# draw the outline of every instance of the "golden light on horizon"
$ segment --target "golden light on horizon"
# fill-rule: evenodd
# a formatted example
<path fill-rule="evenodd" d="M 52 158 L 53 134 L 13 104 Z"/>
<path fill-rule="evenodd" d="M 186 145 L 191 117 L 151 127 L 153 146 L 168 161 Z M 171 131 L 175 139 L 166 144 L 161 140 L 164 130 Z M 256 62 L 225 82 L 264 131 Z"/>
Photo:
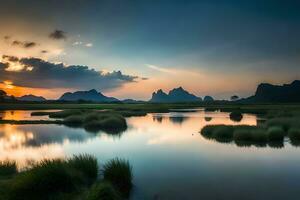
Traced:
<path fill-rule="evenodd" d="M 6 81 L 3 81 L 4 87 L 8 89 L 13 89 L 14 87 L 13 82 L 8 80 L 4 80 Z"/>

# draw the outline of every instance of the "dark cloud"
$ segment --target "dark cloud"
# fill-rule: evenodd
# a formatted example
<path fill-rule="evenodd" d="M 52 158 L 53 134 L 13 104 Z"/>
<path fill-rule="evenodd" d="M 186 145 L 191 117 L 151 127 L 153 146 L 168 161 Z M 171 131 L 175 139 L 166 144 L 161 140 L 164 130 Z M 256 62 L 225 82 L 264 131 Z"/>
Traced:
<path fill-rule="evenodd" d="M 15 40 L 12 42 L 12 45 L 17 46 L 24 44 L 20 41 L 16 40 Z"/>
<path fill-rule="evenodd" d="M 23 44 L 24 48 L 29 48 L 33 47 L 37 45 L 35 42 L 26 42 Z"/>
<path fill-rule="evenodd" d="M 102 71 L 97 71 L 86 66 L 75 65 L 67 66 L 63 64 L 59 64 L 48 62 L 38 58 L 19 58 L 18 61 L 12 57 L 6 56 L 6 59 L 11 60 L 16 60 L 15 63 L 25 67 L 20 71 L 6 71 L 5 69 L 8 65 L 0 65 L 0 81 L 6 80 L 10 80 L 16 85 L 25 87 L 40 88 L 65 88 L 88 89 L 92 88 L 105 90 L 119 87 L 126 83 L 135 81 L 139 78 L 136 76 L 126 75 L 119 71 L 114 71 L 109 73 L 105 73 Z"/>
<path fill-rule="evenodd" d="M 13 46 L 19 46 L 25 48 L 31 48 L 36 46 L 37 44 L 37 43 L 29 41 L 25 41 L 23 42 L 18 40 L 14 40 L 12 43 Z"/>
<path fill-rule="evenodd" d="M 43 50 L 40 52 L 44 54 L 47 53 L 49 52 L 46 50 Z"/>
<path fill-rule="evenodd" d="M 67 37 L 65 32 L 61 30 L 55 30 L 54 32 L 50 33 L 49 38 L 57 40 L 64 39 L 68 38 Z"/>
<path fill-rule="evenodd" d="M 5 41 L 6 40 L 9 40 L 11 37 L 7 35 L 3 37 Z"/>
<path fill-rule="evenodd" d="M 7 68 L 8 67 L 8 63 L 4 63 L 0 62 L 0 70 L 1 72 L 2 68 Z M 0 74 L 0 76 L 1 76 L 1 75 Z"/>
<path fill-rule="evenodd" d="M 2 57 L 3 61 L 4 60 L 12 62 L 18 62 L 19 60 L 19 58 L 14 56 L 4 55 Z"/>

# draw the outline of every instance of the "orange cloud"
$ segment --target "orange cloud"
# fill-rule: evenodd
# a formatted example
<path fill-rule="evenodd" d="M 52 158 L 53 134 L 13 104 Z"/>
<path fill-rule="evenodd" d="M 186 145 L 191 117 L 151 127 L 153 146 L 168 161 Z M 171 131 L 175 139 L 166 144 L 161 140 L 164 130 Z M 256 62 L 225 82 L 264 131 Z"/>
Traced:
<path fill-rule="evenodd" d="M 49 99 L 56 99 L 62 94 L 65 92 L 69 91 L 69 89 L 63 88 L 48 89 L 40 88 L 34 88 L 15 86 L 11 81 L 7 80 L 0 83 L 0 90 L 4 90 L 8 95 L 12 95 L 16 97 L 19 97 L 24 95 L 31 94 L 38 96 L 42 96 Z"/>

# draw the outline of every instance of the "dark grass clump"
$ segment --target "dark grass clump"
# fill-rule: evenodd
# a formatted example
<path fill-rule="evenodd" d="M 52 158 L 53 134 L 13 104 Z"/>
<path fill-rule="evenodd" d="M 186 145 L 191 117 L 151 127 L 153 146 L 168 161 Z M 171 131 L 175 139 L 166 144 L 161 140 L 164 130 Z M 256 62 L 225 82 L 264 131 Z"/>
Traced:
<path fill-rule="evenodd" d="M 97 161 L 93 156 L 87 155 L 80 155 L 64 160 L 59 159 L 47 160 L 32 164 L 30 168 L 26 168 L 25 171 L 19 172 L 15 171 L 13 176 L 4 179 L 0 179 L 0 199 L 11 200 L 60 200 L 64 199 L 111 200 L 117 200 L 121 199 L 120 196 L 129 197 L 129 194 L 132 187 L 132 169 L 128 161 L 118 159 L 114 159 L 110 161 L 104 166 L 103 177 L 98 177 L 99 174 Z M 3 162 L 2 166 L 14 166 L 16 171 L 15 163 L 9 162 Z M 12 174 L 11 170 L 6 170 L 8 174 Z"/>
<path fill-rule="evenodd" d="M 98 166 L 97 161 L 94 157 L 87 155 L 81 155 L 65 160 L 58 159 L 50 160 L 44 160 L 40 162 L 35 164 L 29 169 L 25 171 L 18 174 L 9 181 L 8 189 L 8 193 L 9 199 L 15 200 L 28 199 L 32 200 L 43 199 L 64 199 L 69 196 L 69 197 L 81 191 L 83 187 L 86 187 L 92 184 L 96 181 L 98 174 Z"/>
<path fill-rule="evenodd" d="M 300 118 L 290 117 L 283 117 L 279 118 L 275 118 L 267 120 L 265 124 L 267 128 L 268 127 L 274 127 L 272 126 L 282 127 L 282 129 L 286 132 L 287 132 L 292 128 L 300 128 Z"/>
<path fill-rule="evenodd" d="M 213 139 L 219 142 L 223 143 L 227 143 L 232 142 L 233 127 L 232 126 L 220 125 L 206 125 L 201 131 L 202 136 L 206 138 L 207 139 Z"/>
<path fill-rule="evenodd" d="M 266 146 L 264 145 L 268 140 L 268 136 L 265 130 L 260 128 L 256 128 L 251 131 L 251 138 L 253 142 L 258 143 L 256 144 L 258 147 L 262 146 Z"/>
<path fill-rule="evenodd" d="M 1 161 L 0 164 L 0 176 L 9 176 L 13 175 L 17 173 L 17 165 L 15 161 L 11 161 L 7 160 L 8 161 Z"/>
<path fill-rule="evenodd" d="M 241 112 L 239 111 L 234 111 L 229 114 L 231 115 L 229 115 L 231 120 L 236 122 L 240 122 L 242 120 L 243 116 Z"/>
<path fill-rule="evenodd" d="M 86 116 L 84 120 L 83 126 L 87 131 L 92 132 L 97 132 L 100 130 L 102 130 L 108 133 L 115 134 L 121 133 L 122 132 L 126 130 L 127 126 L 127 125 L 126 121 L 124 117 L 118 114 L 114 113 L 102 113 L 104 114 L 98 113 L 91 113 Z"/>
<path fill-rule="evenodd" d="M 69 116 L 64 119 L 64 123 L 71 126 L 75 126 L 76 128 L 76 126 L 80 127 L 82 125 L 84 118 L 82 115 L 73 115 Z"/>
<path fill-rule="evenodd" d="M 232 138 L 233 134 L 233 128 L 232 126 L 220 125 L 218 126 L 216 126 L 213 131 L 213 138 L 227 139 Z"/>
<path fill-rule="evenodd" d="M 296 147 L 300 146 L 300 129 L 298 128 L 291 128 L 288 132 L 288 136 L 292 145 L 294 146 L 298 146 Z"/>
<path fill-rule="evenodd" d="M 115 189 L 110 183 L 106 182 L 100 182 L 102 183 L 97 183 L 92 186 L 88 193 L 86 200 L 121 200 L 121 198 L 117 191 Z"/>
<path fill-rule="evenodd" d="M 127 126 L 126 119 L 121 115 L 117 113 L 113 112 L 102 112 L 92 111 L 90 112 L 86 112 L 79 114 L 71 115 L 65 118 L 63 122 L 66 125 L 72 127 L 81 127 L 85 129 L 90 132 L 96 133 L 101 130 L 106 132 L 109 133 L 115 134 L 116 133 L 120 133 L 126 130 Z"/>
<path fill-rule="evenodd" d="M 71 192 L 77 189 L 76 185 L 82 178 L 83 180 L 82 174 L 75 171 L 70 168 L 68 168 L 65 162 L 61 160 L 45 160 L 33 166 L 33 168 L 15 177 L 11 182 L 9 194 L 10 198 L 9 199 L 17 200 L 26 199 L 33 199 L 31 200 L 40 199 L 50 199 L 56 195 L 66 192 Z"/>
<path fill-rule="evenodd" d="M 299 140 L 300 142 L 300 129 L 298 128 L 291 128 L 290 130 L 289 128 L 288 135 L 291 140 Z"/>
<path fill-rule="evenodd" d="M 213 136 L 213 132 L 215 128 L 216 125 L 208 125 L 204 127 L 203 127 L 201 131 L 200 130 L 201 135 L 207 139 L 214 139 Z"/>
<path fill-rule="evenodd" d="M 31 116 L 50 116 L 48 115 L 55 113 L 53 112 L 47 112 L 41 111 L 37 111 L 35 112 L 31 112 Z"/>
<path fill-rule="evenodd" d="M 104 165 L 103 170 L 103 174 L 104 180 L 110 182 L 124 197 L 129 197 L 130 192 L 132 187 L 132 181 L 133 177 L 132 172 L 132 168 L 128 161 L 122 159 L 116 158 L 109 161 Z"/>
<path fill-rule="evenodd" d="M 49 113 L 49 117 L 52 118 L 64 118 L 74 115 L 81 115 L 87 112 L 88 112 L 88 110 L 76 109 L 69 109 L 71 110 L 66 110 L 55 112 Z"/>
<path fill-rule="evenodd" d="M 252 139 L 252 134 L 251 130 L 243 129 L 236 129 L 235 131 L 234 129 L 233 136 L 233 140 L 238 141 L 251 141 Z"/>
<path fill-rule="evenodd" d="M 272 126 L 274 127 L 269 127 L 267 131 L 268 140 L 271 141 L 283 141 L 285 134 L 284 129 L 282 127 L 278 126 Z"/>
<path fill-rule="evenodd" d="M 283 141 L 269 141 L 268 144 L 269 147 L 276 149 L 280 149 L 284 147 L 284 145 Z"/>
<path fill-rule="evenodd" d="M 271 147 L 277 148 L 281 148 L 283 144 L 283 140 L 286 134 L 283 129 L 284 128 L 278 127 L 271 127 L 267 129 L 263 127 L 252 126 L 242 125 L 237 126 L 225 125 L 208 125 L 202 129 L 201 133 L 204 137 L 208 139 L 212 139 L 224 143 L 234 141 L 237 146 L 247 147 L 253 145 L 257 147 L 264 147 L 268 144 Z M 293 141 L 296 143 L 296 140 Z"/>
<path fill-rule="evenodd" d="M 90 155 L 85 154 L 83 155 L 77 155 L 67 160 L 67 163 L 69 167 L 81 172 L 84 176 L 84 177 L 87 181 L 88 184 L 90 184 L 97 180 L 99 169 L 99 167 L 96 158 Z"/>

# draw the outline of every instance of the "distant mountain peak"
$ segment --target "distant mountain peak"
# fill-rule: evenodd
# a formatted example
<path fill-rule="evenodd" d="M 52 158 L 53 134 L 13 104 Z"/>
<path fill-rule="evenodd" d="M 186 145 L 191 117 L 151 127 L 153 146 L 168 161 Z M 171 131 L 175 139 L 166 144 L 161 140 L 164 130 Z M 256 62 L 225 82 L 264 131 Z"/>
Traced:
<path fill-rule="evenodd" d="M 95 89 L 92 89 L 86 92 L 93 93 L 97 93 L 99 92 Z"/>
<path fill-rule="evenodd" d="M 66 101 L 78 101 L 80 100 L 98 102 L 111 102 L 120 101 L 117 99 L 112 97 L 108 97 L 99 92 L 95 89 L 92 89 L 88 91 L 83 91 L 69 92 L 64 93 L 59 99 L 59 100 Z"/>
<path fill-rule="evenodd" d="M 16 98 L 19 100 L 22 101 L 34 101 L 38 102 L 45 101 L 47 100 L 45 98 L 41 96 L 37 96 L 30 94 L 26 95 Z"/>
<path fill-rule="evenodd" d="M 149 100 L 152 102 L 184 102 L 199 101 L 202 99 L 192 94 L 185 90 L 181 87 L 177 87 L 179 88 L 175 88 L 169 91 L 169 93 L 167 94 L 161 89 L 160 89 L 152 94 L 152 98 Z"/>
<path fill-rule="evenodd" d="M 254 95 L 246 99 L 241 100 L 247 102 L 256 102 L 254 103 L 261 102 L 300 102 L 300 80 L 296 80 L 289 84 L 278 85 L 274 85 L 267 83 L 263 83 L 259 84 Z"/>

